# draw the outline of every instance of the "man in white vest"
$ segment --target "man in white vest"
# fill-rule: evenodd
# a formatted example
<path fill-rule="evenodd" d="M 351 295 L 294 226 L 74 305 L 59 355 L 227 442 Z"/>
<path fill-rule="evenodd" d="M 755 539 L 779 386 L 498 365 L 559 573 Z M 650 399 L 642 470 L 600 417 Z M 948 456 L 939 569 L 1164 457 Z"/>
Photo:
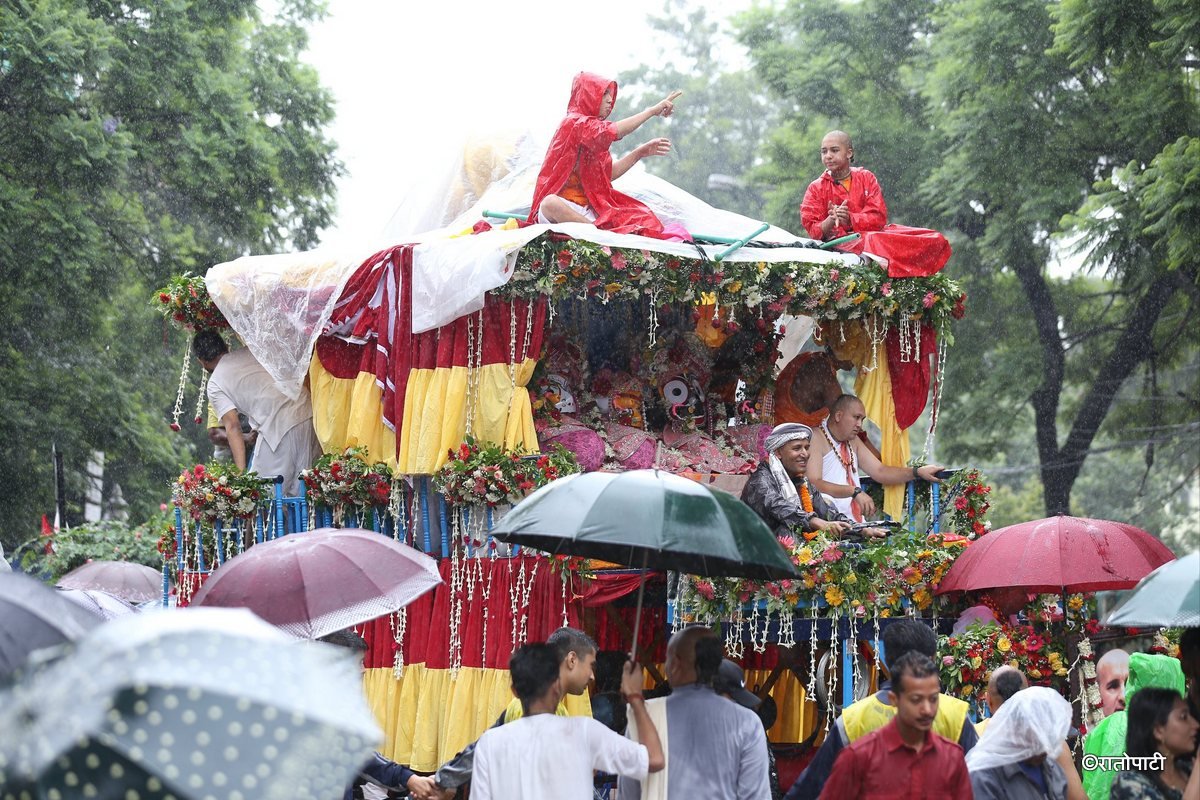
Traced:
<path fill-rule="evenodd" d="M 917 479 L 935 483 L 941 482 L 937 475 L 945 467 L 935 464 L 913 467 L 884 465 L 859 437 L 866 414 L 864 404 L 854 395 L 843 394 L 831 406 L 829 415 L 821 424 L 813 437 L 807 477 L 837 509 L 855 521 L 875 518 L 876 507 L 869 495 L 861 488 L 860 470 L 877 482 L 886 485 L 903 484 Z"/>

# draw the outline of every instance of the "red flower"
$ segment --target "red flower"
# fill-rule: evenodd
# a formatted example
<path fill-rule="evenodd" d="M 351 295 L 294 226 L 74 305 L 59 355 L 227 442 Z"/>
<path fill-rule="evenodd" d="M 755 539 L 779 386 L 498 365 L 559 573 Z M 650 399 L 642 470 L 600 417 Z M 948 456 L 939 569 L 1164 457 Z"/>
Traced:
<path fill-rule="evenodd" d="M 557 257 L 558 263 L 562 269 L 568 268 L 572 261 L 572 256 L 570 251 L 564 248 L 558 252 Z"/>
<path fill-rule="evenodd" d="M 693 283 L 698 283 L 701 278 L 701 274 L 697 271 L 692 271 L 689 276 L 689 280 Z"/>
<path fill-rule="evenodd" d="M 679 269 L 681 265 L 680 259 L 675 258 L 670 258 L 665 262 L 665 266 L 670 270 L 675 271 Z"/>
<path fill-rule="evenodd" d="M 933 291 L 929 291 L 924 297 L 922 301 L 924 308 L 931 308 L 935 304 L 936 300 L 936 295 Z"/>
<path fill-rule="evenodd" d="M 951 314 L 954 319 L 959 320 L 965 316 L 965 303 L 968 296 L 963 292 L 957 299 L 952 309 Z"/>

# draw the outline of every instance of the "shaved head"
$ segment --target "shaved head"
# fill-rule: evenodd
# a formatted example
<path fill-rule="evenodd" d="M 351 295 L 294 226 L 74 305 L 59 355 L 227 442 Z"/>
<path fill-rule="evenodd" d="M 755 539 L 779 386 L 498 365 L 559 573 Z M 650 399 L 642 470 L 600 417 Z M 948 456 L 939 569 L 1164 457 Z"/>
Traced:
<path fill-rule="evenodd" d="M 705 638 L 715 638 L 716 634 L 711 629 L 701 626 L 692 626 L 679 631 L 670 638 L 667 648 L 665 667 L 667 680 L 673 687 L 695 683 L 697 679 L 696 664 L 696 643 Z"/>
<path fill-rule="evenodd" d="M 849 135 L 843 131 L 839 130 L 831 130 L 822 138 L 822 145 L 826 142 L 832 142 L 836 141 L 841 143 L 848 148 L 852 148 L 852 143 Z"/>

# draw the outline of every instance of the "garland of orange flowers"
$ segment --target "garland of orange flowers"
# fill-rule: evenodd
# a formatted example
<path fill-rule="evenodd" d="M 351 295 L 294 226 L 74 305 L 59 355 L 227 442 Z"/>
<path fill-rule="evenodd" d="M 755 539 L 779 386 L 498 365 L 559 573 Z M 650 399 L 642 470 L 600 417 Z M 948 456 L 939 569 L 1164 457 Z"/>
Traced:
<path fill-rule="evenodd" d="M 803 510 L 808 513 L 814 513 L 812 498 L 806 480 L 801 480 L 799 487 L 799 494 Z M 806 541 L 810 541 L 818 535 L 819 531 L 801 532 Z"/>

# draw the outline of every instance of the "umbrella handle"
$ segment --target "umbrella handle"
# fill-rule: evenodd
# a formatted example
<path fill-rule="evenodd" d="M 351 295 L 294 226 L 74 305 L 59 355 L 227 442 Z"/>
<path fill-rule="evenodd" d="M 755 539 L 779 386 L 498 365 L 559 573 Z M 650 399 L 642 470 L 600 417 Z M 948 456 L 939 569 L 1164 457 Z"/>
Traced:
<path fill-rule="evenodd" d="M 639 584 L 638 596 L 633 631 L 633 636 L 630 659 L 636 663 L 640 625 L 640 619 L 642 610 L 648 558 L 648 551 L 644 553 L 643 562 Z"/>

